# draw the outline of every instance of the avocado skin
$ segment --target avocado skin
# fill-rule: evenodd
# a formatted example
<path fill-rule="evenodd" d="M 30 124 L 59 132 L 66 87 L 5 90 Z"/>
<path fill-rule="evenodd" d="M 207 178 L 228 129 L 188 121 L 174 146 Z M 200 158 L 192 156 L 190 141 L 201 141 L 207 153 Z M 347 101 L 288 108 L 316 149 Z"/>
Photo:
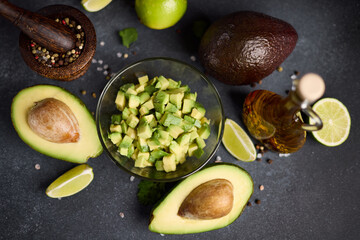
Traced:
<path fill-rule="evenodd" d="M 208 28 L 201 41 L 199 49 L 200 60 L 208 73 L 219 80 L 227 84 L 236 85 L 244 85 L 258 82 L 270 74 L 288 57 L 295 47 L 298 37 L 296 30 L 289 24 L 279 19 L 260 13 L 248 11 L 242 11 L 233 13 L 222 18 L 215 22 Z"/>

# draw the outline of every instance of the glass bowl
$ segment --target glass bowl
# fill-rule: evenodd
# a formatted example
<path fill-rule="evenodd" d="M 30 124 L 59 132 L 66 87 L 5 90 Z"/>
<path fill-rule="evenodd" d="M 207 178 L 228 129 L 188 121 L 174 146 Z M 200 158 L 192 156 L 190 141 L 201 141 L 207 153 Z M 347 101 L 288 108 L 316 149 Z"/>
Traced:
<path fill-rule="evenodd" d="M 201 169 L 213 156 L 219 147 L 222 138 L 224 121 L 224 113 L 222 103 L 218 92 L 213 84 L 209 81 L 205 75 L 195 68 L 187 64 L 174 59 L 166 58 L 151 58 L 139 61 L 127 67 L 113 76 L 103 90 L 98 102 L 96 113 L 96 122 L 100 140 L 107 154 L 117 166 L 129 173 L 140 178 L 153 181 L 164 182 L 176 181 L 186 177 Z M 158 171 L 153 167 L 140 168 L 134 167 L 134 160 L 120 155 L 117 151 L 118 148 L 108 139 L 108 134 L 111 121 L 111 115 L 119 112 L 116 107 L 115 100 L 119 87 L 126 83 L 137 83 L 137 75 L 145 73 L 151 78 L 162 75 L 167 78 L 171 78 L 177 81 L 181 81 L 183 85 L 188 85 L 192 92 L 197 92 L 197 101 L 204 105 L 206 112 L 206 117 L 212 121 L 210 123 L 211 133 L 209 137 L 206 141 L 206 146 L 203 154 L 200 159 L 193 157 L 187 157 L 185 163 L 177 165 L 176 171 L 167 173 L 166 172 Z"/>

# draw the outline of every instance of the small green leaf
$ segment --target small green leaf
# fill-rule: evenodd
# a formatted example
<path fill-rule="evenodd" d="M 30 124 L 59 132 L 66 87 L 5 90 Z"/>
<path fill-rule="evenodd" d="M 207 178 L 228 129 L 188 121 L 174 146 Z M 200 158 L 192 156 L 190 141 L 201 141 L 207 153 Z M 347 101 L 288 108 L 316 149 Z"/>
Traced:
<path fill-rule="evenodd" d="M 123 45 L 129 48 L 130 44 L 131 44 L 137 40 L 138 36 L 137 30 L 134 28 L 126 28 L 120 31 L 119 30 L 119 34 L 122 39 Z"/>

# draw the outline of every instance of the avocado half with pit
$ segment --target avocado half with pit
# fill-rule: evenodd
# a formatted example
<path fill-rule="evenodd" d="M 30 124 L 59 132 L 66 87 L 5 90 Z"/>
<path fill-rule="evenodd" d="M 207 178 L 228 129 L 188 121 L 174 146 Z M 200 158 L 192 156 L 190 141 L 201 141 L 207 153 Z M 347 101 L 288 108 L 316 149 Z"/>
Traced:
<path fill-rule="evenodd" d="M 91 114 L 81 100 L 69 92 L 59 87 L 50 85 L 38 85 L 21 90 L 14 98 L 11 108 L 11 116 L 14 127 L 21 139 L 32 148 L 37 151 L 51 157 L 75 163 L 83 163 L 87 162 L 88 158 L 95 157 L 101 154 L 102 147 L 97 134 L 95 122 Z"/>
<path fill-rule="evenodd" d="M 209 166 L 185 179 L 181 182 L 154 208 L 150 221 L 149 230 L 154 232 L 166 234 L 185 234 L 203 232 L 218 229 L 226 226 L 230 224 L 240 216 L 253 192 L 253 182 L 251 176 L 245 170 L 234 164 L 221 163 Z"/>

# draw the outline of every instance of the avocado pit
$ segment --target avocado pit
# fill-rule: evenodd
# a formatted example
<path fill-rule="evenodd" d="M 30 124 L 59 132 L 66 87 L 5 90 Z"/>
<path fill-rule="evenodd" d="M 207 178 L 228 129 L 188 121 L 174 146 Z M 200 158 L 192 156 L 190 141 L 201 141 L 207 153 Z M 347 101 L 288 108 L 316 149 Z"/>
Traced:
<path fill-rule="evenodd" d="M 229 180 L 223 179 L 213 179 L 202 184 L 198 186 L 193 190 L 189 194 L 182 203 L 177 214 L 182 217 L 190 219 L 201 220 L 207 220 L 220 218 L 229 214 L 233 207 L 233 202 L 234 198 L 233 191 L 233 186 Z"/>
<path fill-rule="evenodd" d="M 80 138 L 79 124 L 74 114 L 71 110 L 66 104 L 59 100 L 52 98 L 47 98 L 38 102 L 28 111 L 27 120 L 28 124 L 32 131 L 42 138 L 48 141 L 56 143 L 71 143 L 78 142 Z"/>

